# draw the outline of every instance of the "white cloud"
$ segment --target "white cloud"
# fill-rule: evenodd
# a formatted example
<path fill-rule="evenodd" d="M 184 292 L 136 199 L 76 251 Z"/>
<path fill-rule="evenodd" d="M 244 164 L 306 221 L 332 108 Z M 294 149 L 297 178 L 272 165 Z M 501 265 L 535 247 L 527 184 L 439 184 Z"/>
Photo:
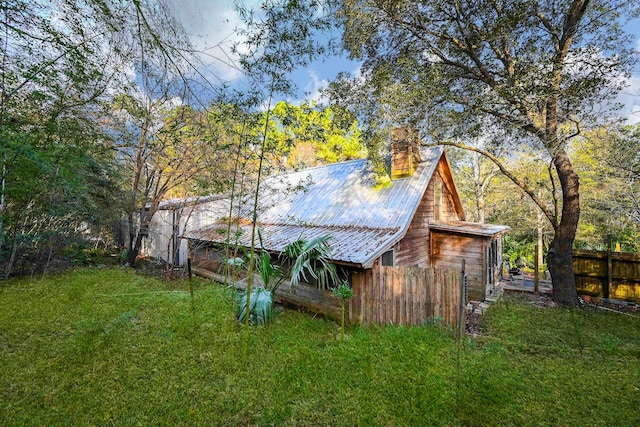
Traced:
<path fill-rule="evenodd" d="M 623 105 L 621 113 L 627 120 L 628 124 L 636 124 L 640 123 L 640 76 L 636 75 L 628 79 L 629 86 L 623 90 L 618 99 Z"/>
<path fill-rule="evenodd" d="M 315 101 L 319 104 L 323 103 L 326 99 L 321 92 L 323 88 L 327 88 L 329 81 L 320 77 L 315 70 L 308 70 L 308 75 L 310 79 L 307 83 L 304 88 L 305 98 L 308 100 Z"/>
<path fill-rule="evenodd" d="M 243 23 L 235 9 L 233 0 L 181 0 L 175 2 L 175 9 L 177 17 L 191 36 L 192 42 L 197 49 L 203 52 L 202 59 L 209 73 L 223 81 L 229 82 L 241 77 L 242 73 L 237 64 L 238 56 L 232 52 L 232 46 L 242 41 L 236 30 L 243 28 Z"/>

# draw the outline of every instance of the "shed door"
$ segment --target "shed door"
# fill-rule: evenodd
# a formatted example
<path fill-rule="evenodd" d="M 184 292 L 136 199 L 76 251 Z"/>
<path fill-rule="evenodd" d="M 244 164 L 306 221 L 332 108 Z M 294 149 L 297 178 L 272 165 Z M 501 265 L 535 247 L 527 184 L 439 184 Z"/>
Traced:
<path fill-rule="evenodd" d="M 486 296 L 492 295 L 496 285 L 496 281 L 498 276 L 497 272 L 499 267 L 498 258 L 498 244 L 497 240 L 492 240 L 489 245 L 486 246 L 486 255 L 485 259 L 487 264 L 486 267 L 487 274 L 486 277 Z"/>

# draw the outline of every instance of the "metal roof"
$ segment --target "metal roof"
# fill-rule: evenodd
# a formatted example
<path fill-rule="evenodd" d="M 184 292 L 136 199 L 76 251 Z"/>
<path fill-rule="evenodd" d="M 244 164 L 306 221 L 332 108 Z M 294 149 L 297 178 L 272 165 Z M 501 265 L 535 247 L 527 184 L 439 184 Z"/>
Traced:
<path fill-rule="evenodd" d="M 464 234 L 483 236 L 490 237 L 510 229 L 510 227 L 501 225 L 477 223 L 462 221 L 450 221 L 446 222 L 441 222 L 428 224 L 430 228 L 436 230 L 452 232 Z"/>
<path fill-rule="evenodd" d="M 230 196 L 225 194 L 215 194 L 211 195 L 203 196 L 198 196 L 183 198 L 175 198 L 161 201 L 158 206 L 158 210 L 170 210 L 183 208 L 187 206 L 191 206 L 218 200 L 229 199 Z M 147 203 L 145 207 L 150 209 L 151 203 Z"/>
<path fill-rule="evenodd" d="M 422 151 L 422 160 L 413 176 L 392 181 L 386 186 L 376 186 L 373 172 L 368 161 L 364 159 L 338 163 L 277 176 L 268 177 L 261 185 L 259 204 L 259 222 L 266 224 L 288 224 L 333 227 L 353 227 L 379 229 L 401 229 L 410 222 L 433 174 L 437 163 L 443 151 L 441 146 Z M 246 212 L 242 215 L 249 217 Z"/>
<path fill-rule="evenodd" d="M 368 266 L 404 236 L 443 153 L 442 147 L 432 147 L 421 151 L 422 160 L 412 176 L 394 180 L 385 186 L 377 186 L 370 163 L 365 159 L 338 163 L 269 177 L 260 186 L 258 221 L 262 230 L 263 242 L 266 250 L 281 251 L 289 243 L 301 237 L 307 239 L 323 235 L 331 235 L 332 256 L 333 260 Z M 187 238 L 223 243 L 226 238 L 219 230 L 227 230 L 219 224 L 211 227 L 186 234 Z M 243 225 L 239 244 L 250 247 L 250 225 Z M 239 218 L 249 218 L 253 201 L 249 199 L 240 207 Z"/>
<path fill-rule="evenodd" d="M 322 236 L 330 236 L 331 253 L 330 257 L 335 261 L 361 265 L 369 258 L 375 259 L 380 247 L 385 247 L 387 243 L 398 231 L 397 229 L 367 229 L 340 227 L 314 227 L 279 224 L 259 224 L 259 228 L 262 236 L 262 243 L 265 249 L 275 252 L 283 252 L 287 245 L 299 239 L 307 241 Z M 211 227 L 187 233 L 185 237 L 190 239 L 211 242 L 224 243 L 226 239 L 227 224 L 218 224 Z M 237 244 L 246 247 L 251 247 L 251 226 L 244 224 L 237 229 L 233 228 L 232 235 L 239 230 Z M 260 242 L 256 234 L 255 241 L 256 248 L 260 248 Z M 237 243 L 232 236 L 232 243 Z"/>

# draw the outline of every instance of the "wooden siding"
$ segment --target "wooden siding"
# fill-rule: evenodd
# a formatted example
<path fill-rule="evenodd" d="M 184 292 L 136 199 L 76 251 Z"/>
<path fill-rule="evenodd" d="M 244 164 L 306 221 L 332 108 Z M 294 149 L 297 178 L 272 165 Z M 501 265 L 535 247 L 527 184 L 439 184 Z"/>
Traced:
<path fill-rule="evenodd" d="M 573 259 L 577 290 L 580 294 L 594 296 L 640 302 L 640 255 L 616 253 L 610 253 L 610 263 L 607 252 L 585 251 L 575 251 Z"/>
<path fill-rule="evenodd" d="M 439 179 L 443 184 L 443 214 L 442 221 L 461 220 L 465 219 L 464 212 L 458 195 L 457 190 L 446 156 L 442 156 L 437 165 L 436 171 L 433 179 Z"/>
<path fill-rule="evenodd" d="M 468 276 L 469 294 L 469 299 L 483 301 L 486 297 L 486 289 L 485 284 L 486 270 L 485 261 L 486 244 L 485 240 L 477 237 L 434 231 L 431 232 L 432 251 L 432 267 L 439 270 L 446 269 L 461 269 L 463 258 L 465 261 L 465 270 Z"/>
<path fill-rule="evenodd" d="M 404 237 L 394 248 L 395 260 L 394 266 L 407 266 L 428 267 L 430 264 L 430 250 L 431 246 L 430 242 L 429 223 L 435 220 L 435 201 L 436 181 L 440 182 L 442 186 L 442 214 L 441 219 L 445 221 L 461 219 L 458 214 L 449 185 L 438 171 L 432 179 L 422 197 L 416 212 Z"/>
<path fill-rule="evenodd" d="M 357 322 L 363 324 L 376 323 L 374 324 L 419 325 L 437 319 L 448 325 L 456 327 L 460 295 L 460 270 L 439 271 L 414 267 L 373 267 L 375 268 L 353 273 L 352 283 L 355 296 L 349 305 L 349 318 L 352 323 Z"/>
<path fill-rule="evenodd" d="M 446 178 L 446 174 L 442 174 L 440 166 L 429 184 L 426 194 L 429 195 L 429 219 L 432 221 L 440 221 L 444 222 L 461 220 L 463 219 L 456 209 L 451 185 Z M 435 181 L 441 182 L 442 188 L 442 202 L 440 218 L 436 220 L 435 209 Z"/>
<path fill-rule="evenodd" d="M 415 214 L 403 239 L 394 246 L 395 261 L 394 266 L 410 266 L 427 267 L 429 264 L 429 234 L 428 223 L 433 214 L 433 192 L 425 191 Z"/>

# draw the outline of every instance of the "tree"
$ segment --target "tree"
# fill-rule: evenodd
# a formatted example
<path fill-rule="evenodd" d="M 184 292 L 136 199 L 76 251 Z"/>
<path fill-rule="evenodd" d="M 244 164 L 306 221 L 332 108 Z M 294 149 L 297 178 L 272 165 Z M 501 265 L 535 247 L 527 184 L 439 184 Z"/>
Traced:
<path fill-rule="evenodd" d="M 486 221 L 488 208 L 487 203 L 487 198 L 492 188 L 492 184 L 499 173 L 499 169 L 491 162 L 476 152 L 471 152 L 470 154 L 456 156 L 454 152 L 450 157 L 452 164 L 458 178 L 457 185 L 463 203 L 467 203 L 469 208 L 464 210 L 467 212 L 467 220 L 483 223 Z"/>
<path fill-rule="evenodd" d="M 0 79 L 0 161 L 1 165 L 0 194 L 0 256 L 5 278 L 12 274 L 17 259 L 27 259 L 45 268 L 56 254 L 84 229 L 83 224 L 105 223 L 114 212 L 115 178 L 114 170 L 110 165 L 113 157 L 104 146 L 99 120 L 105 95 L 121 63 L 113 48 L 108 30 L 118 21 L 115 16 L 104 12 L 102 1 L 84 1 L 29 2 L 10 0 L 1 3 L 0 43 L 2 52 Z"/>
<path fill-rule="evenodd" d="M 640 178 L 640 125 L 608 129 L 598 129 L 585 133 L 583 137 L 574 143 L 573 152 L 576 167 L 582 178 L 584 207 L 576 240 L 578 245 L 583 248 L 604 250 L 611 249 L 610 245 L 616 242 L 621 243 L 623 252 L 638 252 L 640 248 L 640 186 L 638 182 Z"/>
<path fill-rule="evenodd" d="M 572 261 L 572 251 L 580 214 L 579 181 L 567 150 L 568 142 L 580 134 L 585 126 L 598 123 L 607 104 L 621 88 L 636 56 L 618 24 L 624 17 L 639 13 L 638 1 L 585 0 L 529 1 L 502 0 L 409 2 L 393 0 L 343 0 L 340 18 L 344 29 L 343 43 L 353 58 L 364 58 L 363 75 L 378 91 L 377 99 L 384 99 L 383 94 L 410 91 L 424 108 L 406 113 L 403 119 L 422 126 L 424 133 L 436 143 L 468 148 L 487 156 L 532 199 L 553 227 L 554 237 L 549 249 L 548 262 L 554 288 L 554 299 L 563 306 L 578 305 Z M 516 141 L 524 142 L 544 155 L 549 165 L 549 179 L 560 191 L 560 197 L 549 207 L 516 172 L 507 170 L 491 152 L 471 147 L 461 142 L 465 138 L 474 138 L 488 128 L 503 134 L 500 146 Z"/>
<path fill-rule="evenodd" d="M 198 72 L 197 63 L 185 33 L 172 16 L 171 10 L 165 1 L 127 0 L 119 2 L 106 2 L 102 0 L 71 0 L 37 1 L 7 0 L 0 4 L 1 21 L 0 42 L 2 46 L 0 89 L 0 130 L 2 139 L 0 193 L 0 254 L 9 253 L 9 271 L 20 247 L 42 247 L 43 234 L 64 236 L 79 229 L 78 223 L 95 222 L 100 215 L 103 223 L 118 205 L 115 191 L 102 191 L 113 188 L 117 160 L 110 143 L 119 129 L 111 129 L 110 109 L 114 104 L 112 96 L 125 93 L 131 99 L 146 100 L 157 105 L 157 98 L 166 94 L 176 104 L 187 98 L 196 99 L 195 82 L 210 86 Z M 22 214 L 27 207 L 30 213 L 27 222 Z"/>
<path fill-rule="evenodd" d="M 350 120 L 336 120 L 341 117 L 340 111 L 336 111 L 339 107 L 319 107 L 313 102 L 306 102 L 298 106 L 282 101 L 274 106 L 272 116 L 276 124 L 274 129 L 279 155 L 285 159 L 287 166 L 297 168 L 308 166 L 315 166 L 319 163 L 330 163 L 365 157 L 365 150 L 361 142 L 360 133 L 357 120 L 352 115 Z"/>
<path fill-rule="evenodd" d="M 225 146 L 218 146 L 218 138 L 206 121 L 207 113 L 200 113 L 187 106 L 171 106 L 171 95 L 158 96 L 153 99 L 137 99 L 128 95 L 119 96 L 114 104 L 114 116 L 111 124 L 112 130 L 113 146 L 118 151 L 121 164 L 125 168 L 128 190 L 127 220 L 129 233 L 127 259 L 127 263 L 133 267 L 142 245 L 142 239 L 147 235 L 148 227 L 162 200 L 166 198 L 171 191 L 187 188 L 197 183 L 197 178 L 208 168 L 214 168 L 216 156 L 223 156 Z"/>

